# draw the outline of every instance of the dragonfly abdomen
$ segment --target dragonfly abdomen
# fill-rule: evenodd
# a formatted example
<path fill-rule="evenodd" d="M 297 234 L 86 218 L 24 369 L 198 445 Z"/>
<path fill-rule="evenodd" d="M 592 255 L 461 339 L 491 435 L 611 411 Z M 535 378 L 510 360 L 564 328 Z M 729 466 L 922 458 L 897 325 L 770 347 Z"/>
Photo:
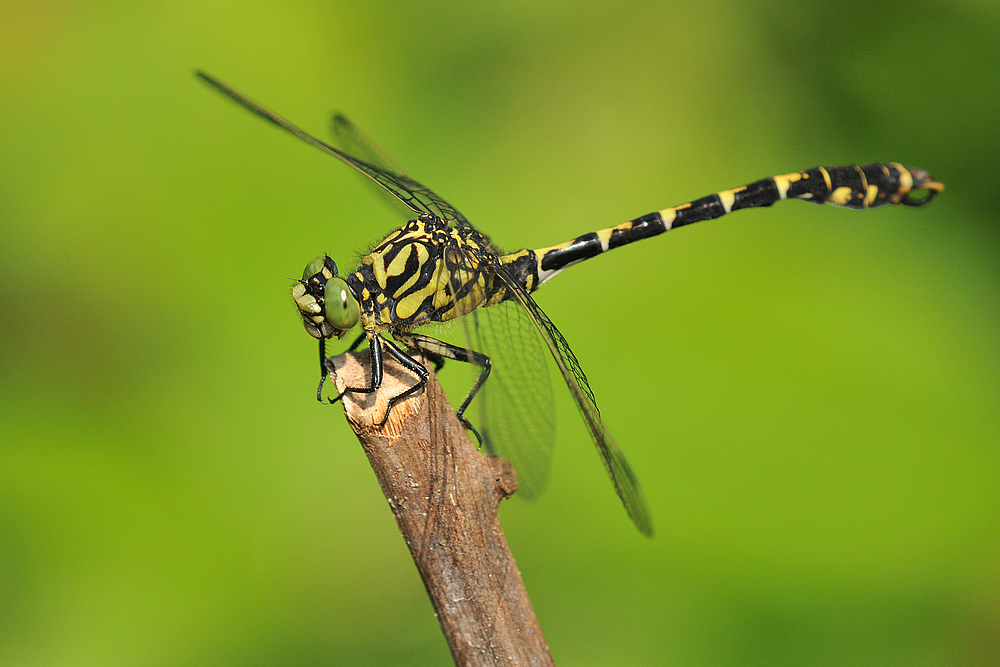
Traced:
<path fill-rule="evenodd" d="M 923 205 L 945 187 L 924 170 L 907 168 L 897 163 L 873 163 L 865 166 L 818 167 L 804 171 L 766 178 L 731 190 L 721 191 L 681 205 L 650 213 L 617 226 L 585 234 L 563 244 L 533 251 L 538 260 L 535 288 L 569 266 L 617 247 L 660 234 L 673 228 L 720 217 L 735 210 L 769 206 L 780 200 L 792 198 L 859 209 L 889 204 Z M 927 194 L 920 199 L 910 196 L 914 190 L 925 190 Z"/>

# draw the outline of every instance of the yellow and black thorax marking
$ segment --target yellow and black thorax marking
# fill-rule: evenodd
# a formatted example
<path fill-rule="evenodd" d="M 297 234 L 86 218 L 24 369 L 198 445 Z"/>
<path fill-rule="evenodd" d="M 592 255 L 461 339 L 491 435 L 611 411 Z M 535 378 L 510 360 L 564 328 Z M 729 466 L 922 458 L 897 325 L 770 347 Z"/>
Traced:
<path fill-rule="evenodd" d="M 506 282 L 498 277 L 497 272 L 503 269 L 517 284 L 530 290 L 535 280 L 537 262 L 523 252 L 498 258 L 498 250 L 487 237 L 470 226 L 451 226 L 437 218 L 423 216 L 392 232 L 373 249 L 361 258 L 361 266 L 347 278 L 348 284 L 361 305 L 361 324 L 365 331 L 403 333 L 428 323 L 448 321 L 482 307 L 494 305 L 511 298 Z"/>

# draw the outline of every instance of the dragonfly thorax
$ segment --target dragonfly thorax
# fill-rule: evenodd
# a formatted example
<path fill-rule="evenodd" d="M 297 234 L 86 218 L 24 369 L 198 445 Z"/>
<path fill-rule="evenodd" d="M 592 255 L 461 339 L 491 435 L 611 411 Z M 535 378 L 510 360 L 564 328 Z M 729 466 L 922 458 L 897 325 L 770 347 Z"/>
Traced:
<path fill-rule="evenodd" d="M 444 256 L 447 248 L 456 242 L 441 221 L 417 219 L 410 222 L 391 233 L 361 258 L 361 264 L 356 271 L 345 277 L 351 291 L 358 296 L 361 306 L 361 322 L 366 331 L 378 332 L 387 330 L 399 333 L 411 330 L 431 321 L 441 321 L 441 311 L 452 304 L 447 273 L 444 264 Z"/>
<path fill-rule="evenodd" d="M 302 279 L 292 287 L 292 296 L 302 316 L 305 329 L 312 336 L 318 339 L 340 338 L 358 322 L 360 310 L 358 302 L 343 279 L 338 276 L 338 270 L 334 261 L 324 254 L 307 263 Z"/>

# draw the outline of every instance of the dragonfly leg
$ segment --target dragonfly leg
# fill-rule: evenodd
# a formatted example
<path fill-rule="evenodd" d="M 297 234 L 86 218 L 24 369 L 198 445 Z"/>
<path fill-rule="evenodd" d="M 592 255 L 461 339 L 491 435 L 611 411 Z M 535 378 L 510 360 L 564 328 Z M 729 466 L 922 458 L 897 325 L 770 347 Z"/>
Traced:
<path fill-rule="evenodd" d="M 353 342 L 349 348 L 348 348 L 347 352 L 354 352 L 367 337 L 367 334 L 361 333 Z"/>
<path fill-rule="evenodd" d="M 402 392 L 388 399 L 385 416 L 375 425 L 380 428 L 385 424 L 395 404 L 401 400 L 421 390 L 426 384 L 429 377 L 428 371 L 417 361 L 408 355 L 391 342 L 384 339 L 377 335 L 372 335 L 369 343 L 371 358 L 371 382 L 369 387 L 347 387 L 336 398 L 329 401 L 331 405 L 342 399 L 346 393 L 374 393 L 381 387 L 383 375 L 383 368 L 382 355 L 383 349 L 406 369 L 417 375 L 418 379 L 414 385 Z M 350 349 L 355 349 L 367 335 L 363 334 L 355 340 Z"/>
<path fill-rule="evenodd" d="M 421 353 L 425 358 L 433 363 L 436 373 L 441 371 L 445 364 L 445 357 L 431 351 L 421 349 Z"/>
<path fill-rule="evenodd" d="M 428 361 L 434 364 L 434 373 L 440 373 L 442 368 L 444 368 L 444 357 L 437 353 L 431 350 L 426 350 L 420 347 L 420 354 Z"/>
<path fill-rule="evenodd" d="M 422 364 L 401 350 L 391 342 L 382 340 L 387 352 L 391 356 L 405 368 L 418 376 L 418 380 L 414 385 L 400 393 L 388 399 L 386 411 L 382 419 L 377 425 L 380 429 L 385 424 L 394 405 L 399 401 L 423 389 L 426 385 L 430 374 Z M 374 340 L 381 340 L 377 335 Z"/>
<path fill-rule="evenodd" d="M 319 349 L 321 372 L 321 377 L 317 392 L 317 400 L 322 403 L 326 403 L 322 396 L 322 391 L 325 381 L 328 376 L 326 367 L 325 346 L 326 339 L 321 338 L 319 341 Z M 368 337 L 364 332 L 356 338 L 346 352 L 354 352 L 359 346 Z M 330 400 L 329 403 L 333 404 L 340 400 L 343 394 L 339 394 L 336 398 Z M 361 390 L 350 390 L 353 391 L 363 391 Z M 376 385 L 375 389 L 379 388 Z"/>
<path fill-rule="evenodd" d="M 319 356 L 321 371 L 321 376 L 317 391 L 317 399 L 320 403 L 324 403 L 322 392 L 327 375 L 325 364 L 326 360 L 325 355 L 325 339 L 322 337 L 319 341 Z"/>
<path fill-rule="evenodd" d="M 382 353 L 382 344 L 385 342 L 377 335 L 373 335 L 369 340 L 371 363 L 371 382 L 369 387 L 347 387 L 334 398 L 329 401 L 331 405 L 341 400 L 346 393 L 374 393 L 380 388 L 383 376 Z"/>
<path fill-rule="evenodd" d="M 489 377 L 491 369 L 491 362 L 488 356 L 479 352 L 456 346 L 434 338 L 417 334 L 407 334 L 404 342 L 421 351 L 433 360 L 436 356 L 442 360 L 442 366 L 445 358 L 472 364 L 481 368 L 480 374 L 461 405 L 456 411 L 456 415 L 461 423 L 474 434 L 482 446 L 484 440 L 464 414 L 470 403 Z"/>

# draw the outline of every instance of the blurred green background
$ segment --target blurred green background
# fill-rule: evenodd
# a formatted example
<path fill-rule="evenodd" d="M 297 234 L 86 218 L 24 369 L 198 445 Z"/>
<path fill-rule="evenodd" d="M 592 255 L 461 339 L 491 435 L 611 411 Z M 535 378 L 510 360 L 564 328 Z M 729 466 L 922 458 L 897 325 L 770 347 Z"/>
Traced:
<path fill-rule="evenodd" d="M 333 109 L 343 110 L 416 177 L 450 200 L 506 249 L 545 245 L 767 175 L 827 164 L 896 160 L 931 170 L 949 189 L 928 208 L 853 212 L 792 202 L 691 227 L 611 253 L 566 272 L 537 295 L 586 368 L 606 419 L 645 485 L 658 534 L 641 538 L 621 509 L 566 391 L 557 390 L 559 433 L 551 483 L 539 502 L 506 502 L 503 523 L 557 663 L 567 665 L 994 665 L 1000 663 L 1000 260 L 996 199 L 1000 150 L 1000 6 L 994 2 L 731 2 L 669 3 L 267 2 L 92 3 L 6 0 L 0 51 L 0 665 L 321 665 L 446 664 L 451 659 L 426 595 L 369 467 L 341 412 L 315 403 L 315 342 L 303 332 L 286 280 L 322 251 L 344 263 L 400 222 L 349 169 L 251 116 L 196 81 L 191 70 L 203 68 L 322 137 Z"/>

